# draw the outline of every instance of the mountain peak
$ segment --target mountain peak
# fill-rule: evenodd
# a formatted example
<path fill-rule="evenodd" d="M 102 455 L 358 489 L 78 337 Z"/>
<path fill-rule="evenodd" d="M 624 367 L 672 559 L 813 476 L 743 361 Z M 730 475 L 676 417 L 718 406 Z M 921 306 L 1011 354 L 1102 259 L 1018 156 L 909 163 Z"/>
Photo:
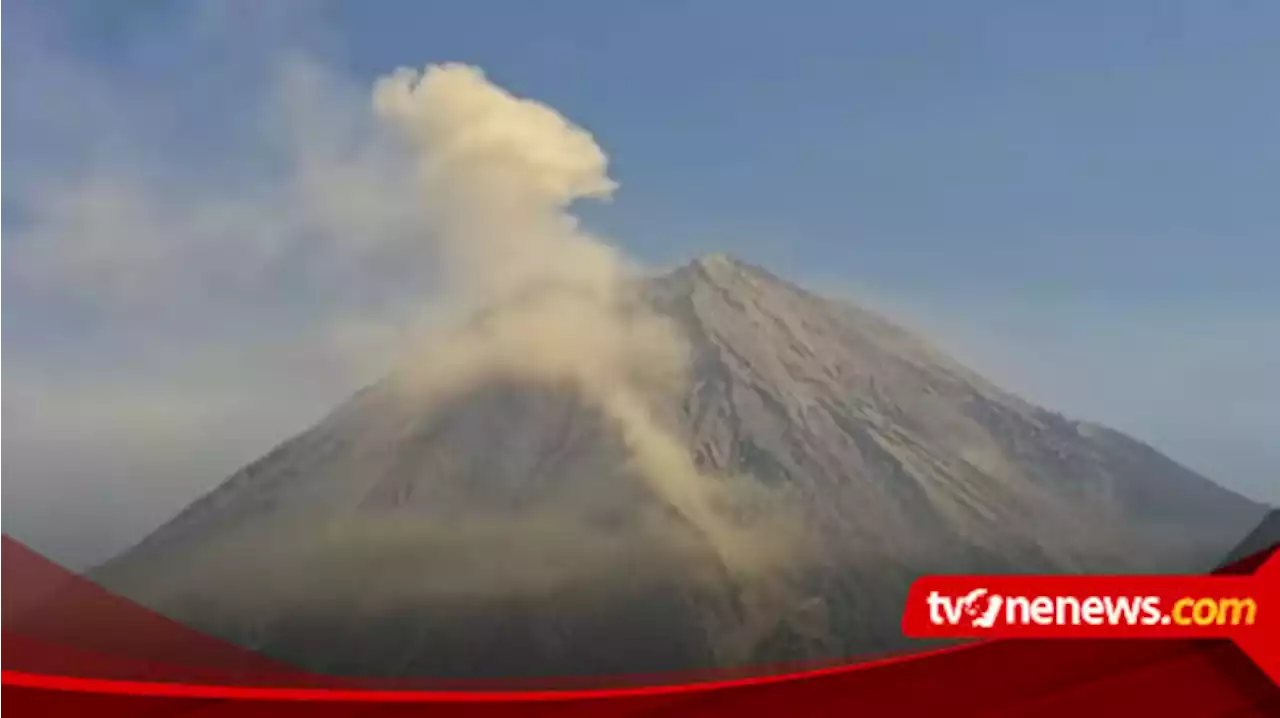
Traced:
<path fill-rule="evenodd" d="M 690 271 L 696 276 L 718 283 L 726 281 L 739 274 L 747 265 L 731 254 L 722 252 L 714 252 L 701 255 L 692 260 L 685 268 Z"/>
<path fill-rule="evenodd" d="M 734 255 L 724 252 L 712 252 L 701 255 L 693 260 L 693 264 L 705 268 L 727 267 L 740 266 L 741 262 Z"/>
<path fill-rule="evenodd" d="M 761 279 L 778 279 L 762 268 L 747 262 L 732 254 L 724 252 L 711 252 L 699 256 L 665 275 L 666 280 L 675 280 L 679 283 L 690 282 L 694 284 L 707 283 L 724 288 L 728 288 L 737 284 L 745 278 L 749 284 Z"/>

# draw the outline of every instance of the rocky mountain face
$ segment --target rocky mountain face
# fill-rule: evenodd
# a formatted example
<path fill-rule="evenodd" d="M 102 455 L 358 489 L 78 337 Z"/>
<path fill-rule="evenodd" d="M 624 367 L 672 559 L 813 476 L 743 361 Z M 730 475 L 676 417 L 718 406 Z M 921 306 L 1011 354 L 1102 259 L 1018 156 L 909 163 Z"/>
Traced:
<path fill-rule="evenodd" d="M 909 333 L 862 309 L 817 296 L 734 258 L 712 254 L 644 284 L 643 300 L 679 325 L 693 350 L 687 391 L 655 400 L 654 411 L 708 478 L 733 488 L 717 506 L 744 533 L 743 551 L 782 555 L 765 570 L 743 573 L 718 555 L 704 531 L 638 478 L 619 427 L 570 387 L 497 381 L 427 408 L 396 391 L 394 377 L 361 392 L 319 424 L 237 473 L 133 549 L 94 573 L 103 584 L 188 623 L 312 669 L 340 673 L 453 676 L 618 674 L 840 656 L 902 648 L 898 625 L 908 582 L 925 572 L 1038 572 L 1203 570 L 1211 566 L 1261 519 L 1265 510 L 1116 431 L 1062 417 L 1004 392 Z"/>

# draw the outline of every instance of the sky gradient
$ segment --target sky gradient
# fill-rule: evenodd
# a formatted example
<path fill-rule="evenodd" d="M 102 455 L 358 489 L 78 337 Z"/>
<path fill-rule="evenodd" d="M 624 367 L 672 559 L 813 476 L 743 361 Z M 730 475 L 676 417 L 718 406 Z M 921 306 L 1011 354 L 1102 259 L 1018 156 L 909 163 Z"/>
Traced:
<path fill-rule="evenodd" d="M 3 51 L 7 180 L 4 190 L 4 294 L 9 373 L 5 531 L 77 566 L 101 560 L 137 538 L 235 469 L 311 422 L 382 367 L 426 281 L 398 244 L 363 242 L 363 237 L 403 232 L 394 183 L 364 151 L 369 87 L 394 68 L 455 60 L 476 65 L 509 91 L 544 102 L 595 135 L 620 186 L 612 203 L 581 208 L 585 222 L 640 260 L 661 267 L 709 251 L 729 251 L 809 286 L 856 299 L 920 330 L 993 380 L 1053 409 L 1114 425 L 1253 499 L 1280 503 L 1280 282 L 1280 44 L 1280 4 L 1264 2 L 908 3 L 516 3 L 92 2 L 8 2 Z"/>

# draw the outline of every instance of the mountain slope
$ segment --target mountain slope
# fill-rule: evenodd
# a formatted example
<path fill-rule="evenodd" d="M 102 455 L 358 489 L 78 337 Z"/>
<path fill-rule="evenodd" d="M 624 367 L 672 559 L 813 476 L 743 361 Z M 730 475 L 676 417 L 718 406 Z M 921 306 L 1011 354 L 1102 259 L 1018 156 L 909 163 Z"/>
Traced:
<path fill-rule="evenodd" d="M 1216 543 L 1253 525 L 1261 509 L 1121 433 L 1070 420 L 1009 395 L 904 331 L 867 312 L 810 294 L 757 268 L 714 254 L 657 281 L 653 294 L 662 311 L 679 318 L 697 347 L 696 382 L 684 418 L 699 456 L 714 464 L 748 463 L 757 477 L 796 484 L 827 506 L 820 518 L 843 536 L 930 559 L 939 559 L 937 542 L 963 537 L 969 546 L 1030 562 L 1063 569 L 1123 565 L 1130 557 L 1150 567 L 1153 551 L 1171 550 L 1170 560 L 1186 559 L 1179 536 Z"/>
<path fill-rule="evenodd" d="M 1145 571 L 1207 568 L 1254 525 L 1265 510 L 1115 431 L 1063 418 L 1006 393 L 908 333 L 861 309 L 824 299 L 724 255 L 711 255 L 643 284 L 642 300 L 678 325 L 693 350 L 687 391 L 653 398 L 653 411 L 718 487 L 715 508 L 742 533 L 741 551 L 784 556 L 764 570 L 746 573 L 726 558 L 713 534 L 637 475 L 625 429 L 571 387 L 498 380 L 428 406 L 392 377 L 360 393 L 322 422 L 243 470 L 96 575 L 105 584 L 183 620 L 319 670 L 349 673 L 480 675 L 618 673 L 840 655 L 902 647 L 898 626 L 905 588 L 914 576 L 931 571 Z"/>

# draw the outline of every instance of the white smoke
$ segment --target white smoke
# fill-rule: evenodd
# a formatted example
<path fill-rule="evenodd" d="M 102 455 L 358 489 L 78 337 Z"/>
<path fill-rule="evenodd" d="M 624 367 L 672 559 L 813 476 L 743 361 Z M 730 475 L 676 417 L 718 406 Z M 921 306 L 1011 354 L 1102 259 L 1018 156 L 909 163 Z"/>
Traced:
<path fill-rule="evenodd" d="M 617 186 L 607 175 L 607 159 L 590 134 L 568 122 L 548 106 L 515 97 L 489 82 L 478 68 L 451 64 L 428 67 L 423 73 L 404 68 L 378 80 L 372 93 L 375 114 L 401 132 L 416 154 L 416 168 L 425 212 L 429 217 L 450 277 L 458 281 L 458 290 L 488 300 L 539 283 L 553 281 L 606 298 L 616 292 L 623 268 L 617 250 L 584 234 L 566 208 L 577 199 L 608 199 Z"/>
<path fill-rule="evenodd" d="M 768 555 L 722 509 L 729 483 L 699 473 L 682 443 L 654 418 L 654 400 L 679 389 L 688 366 L 688 349 L 674 324 L 638 302 L 628 265 L 617 249 L 583 231 L 568 209 L 576 199 L 608 199 L 618 185 L 607 175 L 607 157 L 589 134 L 543 104 L 516 97 L 488 81 L 479 68 L 450 64 L 427 67 L 422 73 L 404 68 L 380 79 L 372 91 L 375 114 L 394 129 L 412 151 L 424 217 L 451 291 L 450 301 L 468 309 L 484 307 L 483 317 L 445 338 L 433 337 L 428 358 L 406 373 L 414 395 L 430 399 L 467 390 L 493 379 L 512 379 L 572 387 L 620 427 L 635 468 L 657 495 L 707 538 L 728 567 L 750 572 Z"/>

